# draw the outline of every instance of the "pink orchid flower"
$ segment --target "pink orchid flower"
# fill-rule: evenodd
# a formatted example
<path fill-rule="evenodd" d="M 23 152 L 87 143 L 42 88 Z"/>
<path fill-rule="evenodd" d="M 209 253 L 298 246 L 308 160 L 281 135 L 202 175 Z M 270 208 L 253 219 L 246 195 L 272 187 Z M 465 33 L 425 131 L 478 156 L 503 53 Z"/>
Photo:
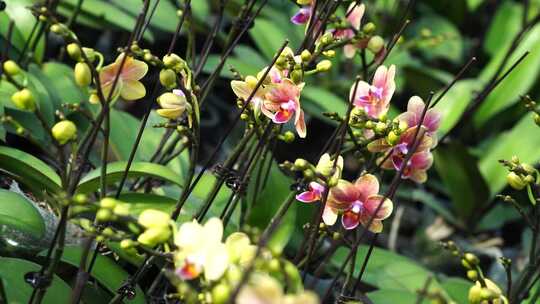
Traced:
<path fill-rule="evenodd" d="M 425 106 L 425 104 L 421 98 L 417 96 L 414 96 L 409 99 L 406 113 L 399 114 L 398 119 L 407 123 L 408 128 L 412 128 L 418 126 L 421 122 L 420 123 Z M 430 109 L 426 111 L 426 113 L 422 125 L 426 130 L 426 135 L 431 137 L 433 140 L 433 145 L 435 146 L 437 142 L 436 132 L 440 124 L 441 118 L 441 114 L 434 109 Z"/>
<path fill-rule="evenodd" d="M 287 123 L 294 115 L 294 121 L 297 132 L 301 138 L 305 138 L 306 134 L 306 127 L 304 117 L 304 113 L 300 106 L 299 97 L 304 84 L 297 85 L 288 78 L 284 78 L 278 83 L 266 94 L 261 106 L 262 113 L 269 118 L 276 124 L 282 124 Z"/>
<path fill-rule="evenodd" d="M 325 190 L 325 187 L 319 183 L 315 182 L 310 182 L 309 186 L 308 187 L 308 191 L 305 191 L 297 195 L 296 194 L 296 199 L 302 202 L 307 203 L 311 203 L 320 200 Z"/>
<path fill-rule="evenodd" d="M 323 213 L 323 219 L 327 225 L 332 225 L 336 222 L 338 214 L 342 212 L 342 224 L 345 229 L 350 230 L 355 228 L 360 224 L 373 232 L 378 233 L 382 231 L 383 227 L 382 220 L 386 219 L 392 213 L 393 205 L 391 200 L 387 198 L 383 200 L 384 197 L 378 194 L 379 190 L 379 183 L 376 177 L 370 174 L 365 174 L 352 183 L 345 180 L 340 180 L 337 186 L 331 189 L 325 210 L 326 216 Z"/>
<path fill-rule="evenodd" d="M 384 139 L 379 139 L 372 142 L 368 145 L 368 150 L 371 152 L 385 152 L 384 155 L 390 154 L 381 165 L 382 168 L 387 169 L 394 169 L 398 172 L 402 166 L 406 156 L 412 147 L 416 131 L 418 127 L 414 127 L 406 130 L 401 136 L 397 144 L 392 146 Z M 415 151 L 407 163 L 402 174 L 402 178 L 406 179 L 410 179 L 418 183 L 424 183 L 427 179 L 427 175 L 426 171 L 430 168 L 433 162 L 433 158 L 430 149 L 433 145 L 433 139 L 425 133 L 422 135 L 422 130 L 421 129 L 417 136 L 422 136 L 418 145 Z"/>
<path fill-rule="evenodd" d="M 351 28 L 339 29 L 333 31 L 333 36 L 337 39 L 349 39 L 354 37 L 356 33 L 355 32 L 359 31 L 362 19 L 365 12 L 365 5 L 363 4 L 358 5 L 354 2 L 352 2 L 347 10 L 348 15 L 346 18 L 347 24 Z M 351 58 L 354 57 L 358 45 L 350 44 L 344 45 L 344 53 L 347 58 Z"/>
<path fill-rule="evenodd" d="M 384 66 L 379 66 L 376 70 L 372 85 L 364 81 L 359 81 L 357 86 L 355 83 L 351 88 L 350 95 L 352 98 L 354 105 L 364 109 L 368 116 L 373 118 L 377 118 L 388 111 L 390 102 L 395 90 L 395 83 L 394 79 L 395 75 L 395 66 L 391 65 L 388 69 Z M 356 87 L 356 93 L 355 90 L 355 85 Z"/>
<path fill-rule="evenodd" d="M 148 70 L 148 65 L 144 62 L 128 56 L 125 60 L 120 73 L 115 87 L 115 91 L 112 96 L 113 101 L 119 95 L 125 100 L 131 101 L 139 99 L 145 96 L 146 92 L 144 85 L 139 80 L 145 76 Z M 122 62 L 125 55 L 122 53 L 116 58 L 115 62 L 104 67 L 99 73 L 102 90 L 105 98 L 108 98 L 111 91 Z"/>

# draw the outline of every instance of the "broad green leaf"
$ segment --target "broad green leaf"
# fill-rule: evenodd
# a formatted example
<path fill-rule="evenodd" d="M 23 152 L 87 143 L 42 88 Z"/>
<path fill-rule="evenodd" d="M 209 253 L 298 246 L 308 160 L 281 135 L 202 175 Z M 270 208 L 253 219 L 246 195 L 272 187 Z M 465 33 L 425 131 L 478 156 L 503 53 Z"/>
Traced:
<path fill-rule="evenodd" d="M 489 95 L 476 112 L 474 118 L 474 122 L 475 126 L 480 127 L 496 114 L 517 102 L 520 95 L 526 95 L 535 82 L 540 71 L 537 67 L 540 66 L 540 48 L 536 47 L 540 44 L 540 26 L 535 26 L 523 39 L 519 46 L 510 58 L 506 67 L 506 69 L 527 51 L 531 53 L 513 70 L 511 74 L 498 85 Z M 501 49 L 482 72 L 480 78 L 485 81 L 491 77 L 502 60 L 505 54 L 505 50 Z"/>
<path fill-rule="evenodd" d="M 42 217 L 34 205 L 21 195 L 11 191 L 0 189 L 0 230 L 4 230 L 5 225 L 11 228 L 28 234 L 37 239 L 41 238 L 45 233 L 45 224 Z"/>
<path fill-rule="evenodd" d="M 15 27 L 24 41 L 30 37 L 33 28 L 37 21 L 36 17 L 31 12 L 28 7 L 32 6 L 35 1 L 31 0 L 5 0 L 6 4 L 5 12 L 6 12 L 10 19 L 15 21 Z M 36 45 L 34 57 L 38 62 L 40 62 L 44 52 L 44 36 L 43 34 Z M 21 43 L 20 42 L 19 38 L 14 38 L 17 43 Z M 34 40 L 32 40 L 32 44 L 34 44 Z M 22 43 L 23 46 L 26 43 Z M 17 34 L 14 35 L 18 36 Z"/>
<path fill-rule="evenodd" d="M 418 294 L 410 291 L 389 289 L 382 289 L 367 293 L 368 298 L 374 303 L 378 304 L 381 303 L 404 304 L 410 304 L 417 303 Z M 426 304 L 431 303 L 426 299 L 425 299 L 419 303 Z"/>
<path fill-rule="evenodd" d="M 131 32 L 135 26 L 136 20 L 136 16 L 131 15 L 107 1 L 93 0 L 86 0 L 82 2 L 81 17 L 86 18 L 94 19 L 94 22 L 102 23 L 102 28 L 106 28 L 112 26 L 126 31 Z M 64 9 L 59 11 L 67 17 L 72 15 L 78 0 L 66 0 L 60 2 L 59 7 Z M 144 38 L 151 42 L 155 39 L 150 29 L 144 33 Z"/>
<path fill-rule="evenodd" d="M 484 1 L 485 0 L 467 0 L 467 4 L 469 11 L 473 11 L 477 9 Z"/>
<path fill-rule="evenodd" d="M 87 100 L 88 98 L 87 94 L 82 91 L 76 84 L 74 80 L 73 68 L 65 64 L 54 62 L 47 62 L 42 67 L 43 74 L 47 76 L 50 81 L 51 87 L 47 87 L 49 91 L 54 90 L 61 103 L 79 103 Z"/>
<path fill-rule="evenodd" d="M 437 197 L 431 193 L 425 190 L 421 189 L 403 189 L 396 192 L 396 197 L 403 199 L 407 199 L 415 202 L 419 202 L 424 204 L 435 211 L 439 215 L 449 222 L 457 226 L 461 224 L 455 216 L 451 212 L 447 205 Z"/>
<path fill-rule="evenodd" d="M 182 177 L 165 166 L 154 163 L 144 162 L 132 162 L 127 178 L 149 177 L 165 181 L 181 186 L 183 185 L 183 179 Z M 78 186 L 77 192 L 82 193 L 88 193 L 97 190 L 100 186 L 100 180 L 101 168 L 96 168 L 83 177 Z M 124 160 L 120 162 L 115 162 L 107 164 L 107 184 L 112 184 L 121 180 L 127 164 Z"/>
<path fill-rule="evenodd" d="M 290 178 L 288 178 L 281 172 L 276 163 L 272 163 L 272 167 L 266 184 L 260 193 L 255 193 L 254 182 L 248 190 L 247 201 L 248 205 L 254 204 L 249 213 L 248 223 L 261 229 L 265 229 L 274 215 L 288 197 L 291 192 L 289 187 L 292 182 Z M 275 252 L 281 252 L 288 242 L 295 228 L 296 212 L 296 202 L 293 202 L 283 219 L 277 230 L 269 242 L 268 247 Z M 254 181 L 258 171 L 258 166 L 252 174 Z"/>
<path fill-rule="evenodd" d="M 234 76 L 230 69 L 231 67 L 238 71 L 241 74 L 245 76 L 250 75 L 255 75 L 265 66 L 259 66 L 254 64 L 250 61 L 246 61 L 241 59 L 234 56 L 227 57 L 227 59 L 220 74 L 221 77 L 232 79 Z M 209 55 L 203 70 L 204 72 L 210 74 L 216 69 L 220 61 L 220 56 L 216 55 Z"/>
<path fill-rule="evenodd" d="M 32 73 L 35 66 L 30 65 L 29 71 L 25 74 L 28 80 L 28 87 L 32 92 L 38 107 L 48 125 L 52 127 L 54 120 L 55 105 L 53 100 L 50 95 L 45 84 L 41 82 L 41 81 L 37 76 Z"/>
<path fill-rule="evenodd" d="M 509 205 L 501 200 L 502 201 L 497 202 L 497 205 L 486 214 L 481 219 L 476 228 L 478 230 L 492 230 L 499 229 L 508 222 L 514 221 L 522 219 L 521 215 L 516 211 L 514 207 Z"/>
<path fill-rule="evenodd" d="M 530 115 L 526 115 L 509 131 L 498 134 L 493 140 L 497 144 L 491 145 L 489 149 L 483 151 L 479 164 L 479 168 L 489 187 L 491 196 L 492 197 L 498 193 L 505 187 L 507 171 L 498 161 L 501 159 L 509 159 L 514 155 L 518 156 L 521 162 L 533 164 L 540 160 L 540 152 L 538 148 L 540 145 L 540 128 L 534 122 Z"/>
<path fill-rule="evenodd" d="M 42 266 L 29 261 L 21 259 L 4 257 L 0 257 L 0 277 L 3 282 L 6 295 L 8 299 L 8 303 L 27 303 L 31 296 L 33 289 L 29 284 L 25 282 L 24 275 L 29 272 L 39 271 Z M 71 291 L 70 287 L 62 280 L 58 276 L 54 275 L 53 280 L 45 295 L 42 304 L 48 304 L 69 303 Z"/>
<path fill-rule="evenodd" d="M 176 201 L 170 197 L 147 193 L 132 193 L 124 193 L 119 196 L 119 200 L 130 204 L 130 214 L 137 217 L 140 213 L 146 209 L 155 209 L 160 210 L 166 212 L 170 214 L 173 211 Z"/>
<path fill-rule="evenodd" d="M 477 165 L 477 160 L 469 153 L 465 147 L 457 143 L 453 143 L 448 145 L 442 145 L 437 148 L 434 153 L 434 163 L 437 171 L 447 189 L 452 201 L 454 211 L 463 219 L 469 220 L 474 211 L 482 207 L 487 201 L 489 197 L 489 189 L 480 172 Z"/>
<path fill-rule="evenodd" d="M 116 293 L 117 289 L 122 286 L 122 282 L 130 275 L 125 271 L 113 260 L 107 257 L 98 254 L 91 272 L 91 276 L 111 292 Z M 78 268 L 80 263 L 80 258 L 83 250 L 79 247 L 65 247 L 61 260 Z M 144 293 L 139 286 L 135 286 L 136 290 L 135 297 L 131 300 L 124 300 L 124 303 L 146 303 L 144 299 Z M 45 253 L 41 253 L 43 256 Z"/>
<path fill-rule="evenodd" d="M 250 37 L 254 40 L 260 52 L 264 54 L 267 59 L 271 59 L 280 48 L 285 41 L 287 35 L 282 31 L 282 27 L 276 24 L 271 20 L 261 18 L 257 18 L 253 26 L 249 32 Z M 292 48 L 294 46 L 289 46 Z"/>
<path fill-rule="evenodd" d="M 446 298 L 447 296 L 436 279 L 433 273 L 426 269 L 407 257 L 377 247 L 373 250 L 363 277 L 363 281 L 380 289 L 385 290 L 392 290 L 411 293 L 415 294 L 417 290 L 421 290 L 429 277 L 433 278 L 428 291 L 441 291 L 442 295 Z M 335 254 L 331 261 L 332 265 L 339 267 L 344 260 L 348 253 L 348 249 L 340 248 Z M 358 248 L 356 264 L 361 266 L 368 249 L 368 246 L 363 245 Z M 355 276 L 359 273 L 361 267 L 355 267 Z"/>
<path fill-rule="evenodd" d="M 502 51 L 506 51 L 512 40 L 521 28 L 522 21 L 523 7 L 522 5 L 512 1 L 504 1 L 501 5 L 500 4 L 494 17 L 493 17 L 484 41 L 484 49 L 489 55 L 493 56 Z"/>
<path fill-rule="evenodd" d="M 463 41 L 460 33 L 456 26 L 445 18 L 441 16 L 433 14 L 425 14 L 412 25 L 410 30 L 417 34 L 419 34 L 422 29 L 430 29 L 434 36 L 441 35 L 445 38 L 443 41 L 435 45 L 432 44 L 430 40 L 422 41 L 418 42 L 418 48 L 423 51 L 423 55 L 428 59 L 441 58 L 457 63 L 462 59 L 463 53 Z"/>
<path fill-rule="evenodd" d="M 177 23 L 179 18 L 176 13 L 176 7 L 169 1 L 160 1 L 157 6 L 153 17 L 149 25 L 164 31 L 171 32 L 175 32 Z M 143 7 L 143 2 L 136 0 L 113 0 L 112 2 L 113 6 L 115 6 L 135 17 L 139 14 Z M 152 9 L 155 3 L 151 3 L 151 7 Z M 205 1 L 194 1 L 197 2 L 207 2 Z"/>
<path fill-rule="evenodd" d="M 0 12 L 0 41 L 2 41 L 2 45 L 4 45 L 5 41 L 8 32 L 10 19 L 8 14 L 5 12 Z M 14 26 L 11 36 L 11 45 L 18 51 L 17 56 L 22 49 L 23 49 L 25 41 L 23 37 L 18 28 Z M 10 55 L 14 55 L 11 52 Z M 12 58 L 14 57 L 9 57 Z"/>
<path fill-rule="evenodd" d="M 55 193 L 61 191 L 61 180 L 54 170 L 42 161 L 35 157 L 25 152 L 12 148 L 4 146 L 0 146 L 0 168 L 8 173 L 21 183 L 29 187 L 34 191 L 33 194 L 39 196 L 43 191 L 47 191 Z"/>
<path fill-rule="evenodd" d="M 342 98 L 327 90 L 311 85 L 304 88 L 302 92 L 302 98 L 301 100 L 303 109 L 308 113 L 326 122 L 334 124 L 336 123 L 323 115 L 324 112 L 336 112 L 340 115 L 345 115 L 347 108 L 347 99 Z"/>
<path fill-rule="evenodd" d="M 442 118 L 440 126 L 438 130 L 439 135 L 442 136 L 454 127 L 460 118 L 474 96 L 474 92 L 480 89 L 480 83 L 472 79 L 465 79 L 457 82 L 438 103 L 434 108 L 441 113 Z"/>
<path fill-rule="evenodd" d="M 473 284 L 466 280 L 456 277 L 453 277 L 442 280 L 441 285 L 451 298 L 457 303 L 468 303 L 468 293 L 470 288 Z"/>

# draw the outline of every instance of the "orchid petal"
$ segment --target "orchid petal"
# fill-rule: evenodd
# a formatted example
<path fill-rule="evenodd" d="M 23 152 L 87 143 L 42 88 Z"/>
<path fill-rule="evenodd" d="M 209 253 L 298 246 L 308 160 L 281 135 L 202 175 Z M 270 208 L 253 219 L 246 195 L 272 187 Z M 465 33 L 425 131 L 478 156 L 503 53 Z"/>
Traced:
<path fill-rule="evenodd" d="M 342 216 L 342 224 L 345 229 L 349 230 L 353 229 L 357 227 L 360 221 L 360 215 L 357 213 L 350 211 L 346 211 Z"/>
<path fill-rule="evenodd" d="M 120 93 L 123 99 L 128 101 L 140 99 L 146 95 L 146 90 L 143 84 L 140 82 L 136 80 L 125 80 L 124 83 Z"/>
<path fill-rule="evenodd" d="M 359 200 L 362 201 L 366 201 L 366 200 L 369 196 L 377 194 L 379 191 L 379 184 L 378 180 L 374 175 L 370 174 L 365 174 L 358 178 L 355 183 L 355 186 L 358 191 L 360 195 Z"/>
<path fill-rule="evenodd" d="M 369 215 L 369 216 L 373 216 L 376 210 L 375 219 L 381 220 L 385 219 L 391 215 L 393 208 L 393 204 L 391 200 L 387 198 L 383 201 L 384 196 L 378 195 L 371 195 L 364 203 L 365 213 Z"/>
<path fill-rule="evenodd" d="M 322 217 L 323 222 L 327 225 L 330 226 L 334 225 L 337 220 L 338 214 L 334 209 L 328 206 L 325 206 Z"/>

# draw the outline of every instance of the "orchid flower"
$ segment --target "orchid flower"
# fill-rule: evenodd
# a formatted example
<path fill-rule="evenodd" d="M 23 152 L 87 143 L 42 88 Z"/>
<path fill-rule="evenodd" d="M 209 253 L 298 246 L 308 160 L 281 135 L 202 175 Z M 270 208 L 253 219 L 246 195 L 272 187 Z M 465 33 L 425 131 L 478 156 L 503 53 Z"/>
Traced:
<path fill-rule="evenodd" d="M 384 161 L 381 165 L 382 168 L 387 169 L 394 169 L 398 172 L 402 166 L 406 156 L 414 144 L 414 140 L 418 126 L 408 129 L 401 135 L 397 144 L 392 146 L 384 139 L 379 139 L 368 144 L 368 150 L 371 152 L 385 152 L 384 154 L 390 153 L 389 157 L 385 157 Z M 433 162 L 433 158 L 431 153 L 429 150 L 433 145 L 433 140 L 430 136 L 422 135 L 420 130 L 418 133 L 417 137 L 421 137 L 416 149 L 405 166 L 402 174 L 402 178 L 409 178 L 415 182 L 422 183 L 427 180 L 427 175 L 426 171 L 430 168 Z"/>
<path fill-rule="evenodd" d="M 316 171 L 320 174 L 325 176 L 329 176 L 335 168 L 335 171 L 330 179 L 339 180 L 343 169 L 344 161 L 342 156 L 339 155 L 334 167 L 334 160 L 332 160 L 329 154 L 325 152 L 321 157 L 316 167 Z M 298 200 L 305 203 L 310 203 L 315 202 L 321 199 L 326 187 L 320 183 L 313 181 L 308 186 L 308 191 L 305 191 L 297 195 L 296 198 Z"/>
<path fill-rule="evenodd" d="M 128 101 L 140 99 L 146 95 L 146 91 L 144 85 L 139 80 L 145 76 L 148 70 L 148 66 L 145 62 L 135 59 L 129 56 L 125 59 L 122 69 L 119 74 L 118 73 L 125 54 L 121 53 L 117 58 L 114 63 L 106 66 L 99 73 L 102 91 L 105 98 L 108 98 L 112 89 L 114 82 L 118 74 L 118 78 L 113 95 L 112 96 L 112 100 L 119 96 Z"/>
<path fill-rule="evenodd" d="M 257 78 L 253 76 L 247 76 L 244 81 L 239 80 L 235 80 L 231 81 L 231 87 L 236 96 L 242 100 L 247 101 L 249 97 L 252 93 L 256 86 L 258 82 Z M 261 85 L 257 90 L 250 101 L 253 103 L 255 109 L 259 109 L 261 106 L 265 95 L 268 91 L 268 87 Z"/>
<path fill-rule="evenodd" d="M 248 283 L 241 288 L 235 303 L 238 304 L 316 304 L 320 303 L 316 294 L 310 291 L 302 291 L 297 294 L 284 294 L 283 288 L 278 280 L 268 274 L 258 273 L 254 273 L 251 277 Z"/>
<path fill-rule="evenodd" d="M 161 95 L 157 100 L 162 109 L 157 109 L 157 114 L 165 118 L 172 119 L 176 119 L 180 117 L 185 111 L 187 109 L 189 110 L 191 107 L 187 102 L 186 98 L 184 94 L 181 90 L 176 89 L 171 92 L 173 93 L 168 92 Z"/>
<path fill-rule="evenodd" d="M 313 11 L 314 5 L 315 0 L 302 0 L 297 2 L 301 5 L 303 6 L 291 17 L 290 21 L 294 24 L 299 25 L 307 23 L 310 19 Z"/>
<path fill-rule="evenodd" d="M 182 224 L 175 237 L 175 244 L 178 248 L 175 254 L 175 263 L 176 273 L 182 280 L 189 280 L 197 278 L 203 273 L 205 278 L 210 281 L 218 280 L 225 272 L 229 265 L 229 256 L 227 246 L 221 241 L 223 234 L 223 223 L 217 218 L 211 218 L 203 225 L 199 224 L 196 220 Z"/>
<path fill-rule="evenodd" d="M 379 183 L 376 177 L 370 174 L 365 174 L 358 179 L 353 183 L 344 180 L 340 180 L 337 186 L 331 189 L 327 203 L 327 207 L 324 212 L 328 214 L 322 218 L 327 225 L 332 225 L 336 222 L 338 214 L 342 212 L 342 224 L 344 228 L 349 230 L 355 228 L 360 224 L 373 232 L 378 233 L 382 231 L 383 227 L 382 220 L 386 219 L 392 213 L 393 205 L 391 200 L 378 194 L 379 190 Z"/>
<path fill-rule="evenodd" d="M 337 29 L 333 31 L 333 36 L 337 39 L 350 39 L 356 36 L 355 31 L 359 31 L 362 19 L 365 12 L 365 5 L 363 4 L 358 5 L 354 2 L 352 2 L 347 10 L 348 15 L 346 18 L 348 28 L 341 29 Z M 357 47 L 353 44 L 348 44 L 344 46 L 344 55 L 348 58 L 354 57 Z"/>
<path fill-rule="evenodd" d="M 395 91 L 395 83 L 394 79 L 395 75 L 395 66 L 391 65 L 388 69 L 384 66 L 379 66 L 376 70 L 372 85 L 364 81 L 360 81 L 352 86 L 350 92 L 351 99 L 353 100 L 354 105 L 363 109 L 364 109 L 368 116 L 375 118 L 379 118 L 379 116 L 386 113 L 389 108 L 389 103 Z"/>
<path fill-rule="evenodd" d="M 304 83 L 297 85 L 292 80 L 285 78 L 271 88 L 269 92 L 266 94 L 261 106 L 262 113 L 269 118 L 276 124 L 282 124 L 287 123 L 294 115 L 294 122 L 297 132 L 301 138 L 306 138 L 306 127 L 304 117 L 304 113 L 300 106 L 299 97 L 304 84 Z"/>
<path fill-rule="evenodd" d="M 418 126 L 420 123 L 425 106 L 425 104 L 421 98 L 417 96 L 414 96 L 409 99 L 407 109 L 405 113 L 400 114 L 397 118 L 401 121 L 406 122 L 408 128 L 412 128 Z M 430 136 L 433 140 L 433 144 L 432 148 L 436 145 L 437 141 L 436 132 L 440 124 L 441 118 L 441 114 L 434 109 L 427 110 L 424 118 L 422 124 L 426 131 L 425 135 Z"/>

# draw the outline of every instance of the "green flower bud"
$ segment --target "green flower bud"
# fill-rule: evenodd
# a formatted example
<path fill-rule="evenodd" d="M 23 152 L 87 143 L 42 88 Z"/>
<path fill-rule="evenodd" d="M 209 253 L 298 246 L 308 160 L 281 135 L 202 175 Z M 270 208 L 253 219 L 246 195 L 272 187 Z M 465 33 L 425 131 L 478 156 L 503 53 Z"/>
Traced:
<path fill-rule="evenodd" d="M 334 40 L 333 35 L 330 33 L 326 33 L 321 37 L 320 42 L 323 45 L 327 45 L 333 42 Z"/>
<path fill-rule="evenodd" d="M 125 250 L 125 249 L 129 249 L 134 247 L 136 244 L 136 242 L 130 239 L 125 239 L 120 242 L 120 247 Z"/>
<path fill-rule="evenodd" d="M 82 205 L 88 203 L 88 199 L 87 195 L 83 194 L 77 194 L 73 196 L 73 202 L 77 204 Z"/>
<path fill-rule="evenodd" d="M 366 129 L 371 129 L 375 128 L 375 123 L 372 121 L 366 121 L 365 126 Z"/>
<path fill-rule="evenodd" d="M 467 277 L 472 281 L 476 281 L 478 278 L 478 272 L 474 270 L 468 270 L 467 273 Z"/>
<path fill-rule="evenodd" d="M 540 126 L 540 114 L 536 113 L 534 113 L 533 116 L 534 121 L 536 125 Z"/>
<path fill-rule="evenodd" d="M 12 60 L 8 60 L 4 62 L 3 66 L 3 70 L 7 75 L 14 76 L 20 73 L 20 69 L 16 62 Z"/>
<path fill-rule="evenodd" d="M 469 291 L 468 297 L 469 303 L 474 304 L 478 304 L 482 301 L 482 297 L 481 295 L 482 287 L 479 285 L 481 284 L 476 284 L 470 288 Z"/>
<path fill-rule="evenodd" d="M 471 253 L 465 253 L 464 258 L 470 265 L 477 265 L 479 264 L 479 260 L 477 256 Z"/>
<path fill-rule="evenodd" d="M 383 48 L 384 46 L 384 40 L 382 37 L 378 36 L 374 36 L 370 38 L 370 39 L 367 46 L 368 50 L 375 54 L 379 53 Z"/>
<path fill-rule="evenodd" d="M 163 61 L 164 65 L 168 68 L 183 68 L 183 64 L 184 62 L 182 58 L 177 55 L 173 53 L 174 54 L 166 55 L 163 57 Z"/>
<path fill-rule="evenodd" d="M 304 177 L 309 180 L 312 180 L 315 176 L 315 172 L 311 169 L 305 169 L 303 172 Z"/>
<path fill-rule="evenodd" d="M 167 241 L 171 235 L 171 230 L 167 227 L 154 227 L 146 230 L 138 236 L 137 240 L 140 244 L 152 247 L 156 246 L 158 244 L 163 243 Z"/>
<path fill-rule="evenodd" d="M 89 67 L 86 63 L 82 62 L 80 62 L 75 65 L 74 72 L 74 76 L 76 84 L 81 87 L 86 87 L 90 85 L 92 81 L 92 75 Z"/>
<path fill-rule="evenodd" d="M 308 165 L 309 164 L 306 160 L 302 159 L 296 159 L 294 163 L 294 165 L 295 169 L 300 170 L 301 170 L 305 169 Z"/>
<path fill-rule="evenodd" d="M 27 90 L 26 88 L 14 93 L 11 97 L 11 100 L 16 107 L 21 110 L 32 111 L 32 112 L 36 110 L 36 106 L 34 98 L 32 93 L 28 88 Z"/>
<path fill-rule="evenodd" d="M 394 131 L 392 131 L 387 135 L 386 140 L 390 145 L 394 145 L 399 141 L 400 137 L 401 136 L 397 135 Z"/>
<path fill-rule="evenodd" d="M 118 201 L 117 200 L 112 198 L 106 198 L 108 197 L 101 199 L 100 203 L 100 207 L 105 209 L 109 209 L 111 210 L 115 208 L 118 203 Z"/>
<path fill-rule="evenodd" d="M 312 59 L 312 55 L 310 51 L 306 49 L 307 50 L 303 50 L 300 55 L 301 55 L 301 57 L 302 61 L 307 62 Z"/>
<path fill-rule="evenodd" d="M 302 6 L 311 4 L 312 0 L 297 0 L 297 2 L 296 0 L 297 4 L 302 5 Z"/>
<path fill-rule="evenodd" d="M 65 144 L 69 141 L 75 139 L 77 136 L 77 128 L 75 124 L 71 121 L 67 120 L 64 120 L 57 123 L 53 126 L 51 130 L 52 134 L 55 139 L 60 145 L 64 145 Z"/>
<path fill-rule="evenodd" d="M 119 203 L 114 207 L 113 212 L 115 215 L 124 216 L 128 216 L 130 213 L 130 205 L 125 203 Z"/>
<path fill-rule="evenodd" d="M 331 58 L 335 57 L 336 53 L 335 50 L 326 50 L 328 51 L 323 51 L 322 54 L 327 57 L 330 58 Z"/>
<path fill-rule="evenodd" d="M 507 181 L 510 186 L 516 190 L 522 190 L 527 184 L 519 175 L 514 172 L 510 172 L 507 176 Z"/>
<path fill-rule="evenodd" d="M 66 51 L 72 60 L 79 61 L 81 60 L 81 48 L 75 43 L 71 43 L 66 46 Z"/>
<path fill-rule="evenodd" d="M 159 210 L 151 209 L 146 209 L 139 215 L 138 222 L 140 225 L 146 228 L 167 228 L 168 230 L 169 223 L 171 219 L 168 213 Z"/>
<path fill-rule="evenodd" d="M 387 127 L 387 124 L 382 122 L 377 122 L 375 126 L 375 131 L 376 133 L 380 133 L 381 134 L 385 132 Z"/>
<path fill-rule="evenodd" d="M 316 70 L 319 72 L 325 72 L 329 70 L 330 70 L 331 66 L 332 66 L 332 62 L 329 60 L 323 60 L 316 65 Z"/>
<path fill-rule="evenodd" d="M 171 69 L 163 69 L 162 71 L 161 69 L 159 76 L 160 82 L 165 88 L 170 89 L 171 89 L 177 86 L 176 79 L 176 73 Z"/>
<path fill-rule="evenodd" d="M 376 25 L 372 22 L 368 22 L 363 26 L 362 30 L 365 34 L 369 34 L 373 33 L 376 29 Z"/>
<path fill-rule="evenodd" d="M 528 184 L 534 183 L 535 179 L 532 175 L 527 175 L 526 177 L 525 175 L 524 182 Z"/>
<path fill-rule="evenodd" d="M 58 35 L 62 36 L 66 35 L 68 30 L 66 26 L 60 23 L 57 23 L 50 26 L 50 31 Z"/>
<path fill-rule="evenodd" d="M 488 300 L 486 301 L 492 300 L 497 298 L 498 296 L 494 291 L 488 288 L 482 288 L 480 292 L 480 297 L 481 295 L 482 300 Z"/>
<path fill-rule="evenodd" d="M 303 74 L 301 70 L 299 69 L 294 69 L 291 73 L 291 78 L 294 83 L 301 83 L 303 79 Z"/>
<path fill-rule="evenodd" d="M 229 301 L 230 293 L 231 291 L 229 286 L 223 283 L 222 283 L 215 285 L 211 292 L 212 298 L 212 303 L 215 304 L 222 304 L 227 303 L 228 299 Z"/>
<path fill-rule="evenodd" d="M 293 132 L 289 131 L 286 131 L 283 135 L 283 140 L 287 143 L 291 143 L 295 140 L 295 136 Z"/>
<path fill-rule="evenodd" d="M 110 209 L 99 209 L 96 213 L 96 220 L 99 222 L 105 222 L 109 221 L 113 218 L 112 215 L 113 215 Z"/>
<path fill-rule="evenodd" d="M 96 56 L 96 52 L 95 50 L 91 48 L 83 47 L 82 50 L 89 61 L 92 62 L 95 60 Z"/>

